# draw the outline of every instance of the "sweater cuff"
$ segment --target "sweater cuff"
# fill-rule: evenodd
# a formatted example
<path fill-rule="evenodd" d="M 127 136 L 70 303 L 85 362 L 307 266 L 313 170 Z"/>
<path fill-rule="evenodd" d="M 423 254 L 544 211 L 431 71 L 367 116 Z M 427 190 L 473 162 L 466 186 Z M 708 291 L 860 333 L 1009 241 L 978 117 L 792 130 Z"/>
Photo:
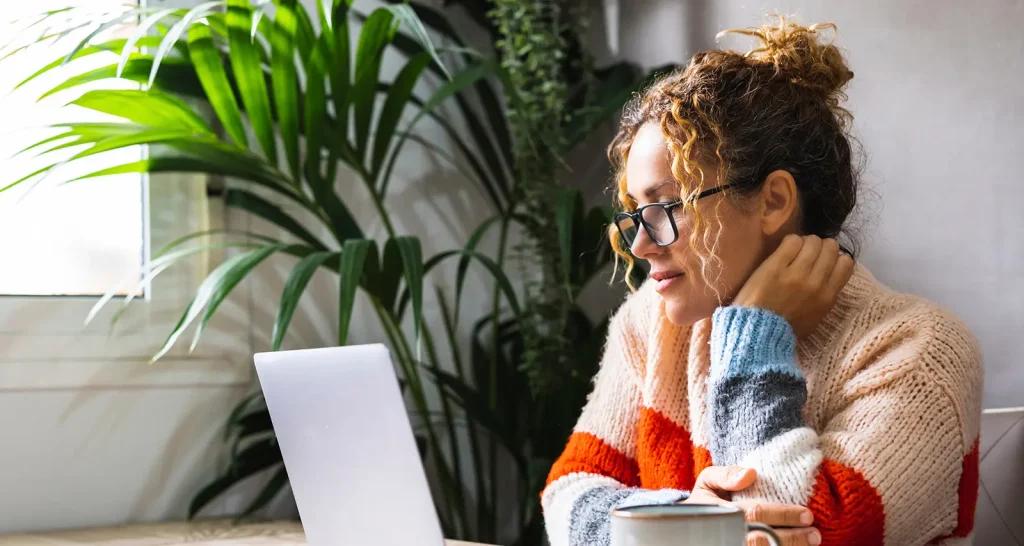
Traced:
<path fill-rule="evenodd" d="M 658 490 L 646 490 L 636 492 L 616 503 L 615 508 L 618 509 L 649 505 L 666 505 L 675 504 L 689 498 L 689 492 L 672 489 L 662 489 Z"/>
<path fill-rule="evenodd" d="M 795 363 L 796 338 L 791 326 L 783 317 L 765 309 L 737 306 L 719 307 L 713 314 L 711 342 L 712 379 L 720 381 L 733 377 L 756 375 L 771 372 L 783 372 L 802 379 L 802 375 Z"/>
<path fill-rule="evenodd" d="M 661 490 L 646 490 L 639 488 L 622 488 L 603 486 L 589 489 L 575 499 L 569 517 L 568 541 L 569 546 L 609 546 L 611 534 L 611 513 L 614 509 L 653 504 L 672 504 L 689 497 L 687 492 L 669 489 Z"/>

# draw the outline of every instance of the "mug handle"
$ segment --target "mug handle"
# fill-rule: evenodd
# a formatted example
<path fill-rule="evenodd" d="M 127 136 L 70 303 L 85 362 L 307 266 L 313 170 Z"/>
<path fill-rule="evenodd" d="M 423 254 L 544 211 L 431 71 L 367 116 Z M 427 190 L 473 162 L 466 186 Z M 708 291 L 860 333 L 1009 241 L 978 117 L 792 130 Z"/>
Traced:
<path fill-rule="evenodd" d="M 759 523 L 746 523 L 748 533 L 756 531 L 762 532 L 768 535 L 771 541 L 774 546 L 782 546 L 781 540 L 772 527 Z"/>

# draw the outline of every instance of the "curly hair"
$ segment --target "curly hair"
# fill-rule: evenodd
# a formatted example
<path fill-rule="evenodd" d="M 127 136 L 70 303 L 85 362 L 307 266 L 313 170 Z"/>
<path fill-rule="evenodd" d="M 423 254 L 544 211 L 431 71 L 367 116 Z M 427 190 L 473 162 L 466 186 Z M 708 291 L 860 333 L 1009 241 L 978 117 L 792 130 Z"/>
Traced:
<path fill-rule="evenodd" d="M 733 184 L 727 193 L 738 199 L 758 192 L 770 172 L 786 169 L 796 180 L 800 202 L 800 228 L 803 234 L 845 238 L 844 250 L 855 256 L 857 243 L 844 224 L 857 203 L 858 174 L 853 162 L 852 114 L 841 105 L 847 98 L 844 89 L 853 76 L 840 50 L 830 41 L 822 40 L 821 30 L 837 30 L 833 23 L 800 26 L 776 15 L 777 23 L 753 28 L 722 31 L 718 36 L 740 34 L 757 38 L 759 46 L 746 53 L 717 49 L 696 53 L 685 68 L 664 76 L 626 104 L 618 132 L 607 150 L 615 174 L 618 206 L 630 212 L 638 205 L 627 197 L 626 166 L 630 148 L 639 128 L 648 123 L 659 123 L 667 143 L 674 177 L 680 183 L 686 208 L 693 214 L 694 227 L 688 242 L 701 258 L 704 273 L 716 259 L 715 247 L 722 228 L 716 230 L 695 211 L 691 197 L 705 189 L 705 168 L 715 169 L 721 185 Z M 627 263 L 627 283 L 634 264 L 628 249 L 623 248 L 616 228 L 610 225 L 612 249 Z"/>

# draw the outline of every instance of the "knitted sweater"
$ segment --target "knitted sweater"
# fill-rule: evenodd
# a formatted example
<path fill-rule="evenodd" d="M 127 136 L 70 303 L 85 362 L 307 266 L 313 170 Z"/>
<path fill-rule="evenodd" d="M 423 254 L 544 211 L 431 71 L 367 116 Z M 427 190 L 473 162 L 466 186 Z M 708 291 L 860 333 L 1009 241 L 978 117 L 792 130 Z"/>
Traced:
<path fill-rule="evenodd" d="M 802 505 L 811 508 L 825 545 L 913 546 L 936 543 L 948 546 L 970 544 L 978 491 L 978 444 L 982 372 L 979 350 L 970 332 L 952 316 L 919 298 L 898 294 L 881 285 L 860 265 L 835 306 L 811 335 L 798 341 L 786 320 L 765 310 L 726 306 L 692 327 L 676 327 L 665 318 L 663 301 L 648 282 L 628 298 L 612 319 L 603 361 L 592 392 L 563 454 L 552 467 L 542 499 L 548 535 L 553 546 L 609 544 L 610 509 L 631 505 L 684 501 L 698 474 L 711 464 L 753 467 L 759 473 L 755 486 L 732 497 Z"/>

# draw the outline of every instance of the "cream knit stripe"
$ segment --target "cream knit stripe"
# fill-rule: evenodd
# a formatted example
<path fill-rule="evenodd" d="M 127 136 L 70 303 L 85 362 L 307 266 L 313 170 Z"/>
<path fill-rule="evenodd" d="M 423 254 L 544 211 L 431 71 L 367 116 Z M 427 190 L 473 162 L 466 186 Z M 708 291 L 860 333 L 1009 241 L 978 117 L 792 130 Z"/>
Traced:
<path fill-rule="evenodd" d="M 797 505 L 806 505 L 812 493 L 815 479 L 822 460 L 822 454 L 818 447 L 819 435 L 807 427 L 800 427 L 777 436 L 758 448 L 750 452 L 738 462 L 739 466 L 757 469 L 758 479 L 752 487 L 733 495 L 734 500 L 758 499 Z"/>
<path fill-rule="evenodd" d="M 875 386 L 873 391 L 862 394 L 831 419 L 818 438 L 824 458 L 857 470 L 878 492 L 887 515 L 885 526 L 886 544 L 901 546 L 925 545 L 934 538 L 950 534 L 958 523 L 958 488 L 964 457 L 971 446 L 961 446 L 960 421 L 955 409 L 931 377 L 918 371 L 896 375 L 892 383 Z"/>
<path fill-rule="evenodd" d="M 690 336 L 688 328 L 680 328 L 665 320 L 657 320 L 648 333 L 648 351 L 644 369 L 645 379 L 643 386 L 643 405 L 656 411 L 685 429 L 690 419 L 687 405 L 678 402 L 687 398 L 688 366 L 681 366 L 679 355 L 688 353 Z M 664 302 L 659 299 L 653 303 L 658 306 L 659 317 L 663 315 Z"/>
<path fill-rule="evenodd" d="M 982 371 L 978 346 L 965 326 L 946 312 L 916 298 L 886 293 L 886 297 L 869 298 L 850 319 L 850 340 L 818 358 L 816 376 L 824 379 L 817 388 L 823 403 L 817 411 L 822 415 L 820 443 L 824 458 L 858 470 L 877 490 L 886 509 L 885 533 L 887 545 L 914 546 L 951 533 L 958 523 L 958 487 L 965 455 L 970 451 L 979 431 Z"/>
<path fill-rule="evenodd" d="M 634 325 L 648 323 L 649 312 L 637 310 L 638 296 L 644 296 L 639 292 L 630 297 L 610 321 L 608 337 L 599 370 L 594 381 L 594 388 L 574 429 L 575 432 L 586 432 L 594 435 L 625 456 L 635 459 L 637 442 L 637 425 L 639 421 L 642 401 L 641 394 L 641 377 L 639 367 L 631 364 L 636 361 L 636 355 L 646 352 L 646 341 L 642 335 L 637 334 Z"/>
<path fill-rule="evenodd" d="M 592 434 L 625 456 L 631 458 L 636 458 L 637 438 L 636 431 L 641 409 L 641 392 L 636 383 L 637 379 L 618 361 L 610 361 L 601 367 L 596 377 L 595 386 L 574 429 L 575 432 L 583 432 Z"/>
<path fill-rule="evenodd" d="M 687 357 L 687 380 L 688 384 L 687 403 L 690 420 L 689 426 L 692 440 L 695 445 L 707 449 L 710 445 L 711 437 L 708 425 L 710 421 L 707 400 L 708 387 L 711 365 L 709 350 L 712 331 L 712 319 L 708 318 L 695 324 L 690 335 L 689 350 Z"/>

